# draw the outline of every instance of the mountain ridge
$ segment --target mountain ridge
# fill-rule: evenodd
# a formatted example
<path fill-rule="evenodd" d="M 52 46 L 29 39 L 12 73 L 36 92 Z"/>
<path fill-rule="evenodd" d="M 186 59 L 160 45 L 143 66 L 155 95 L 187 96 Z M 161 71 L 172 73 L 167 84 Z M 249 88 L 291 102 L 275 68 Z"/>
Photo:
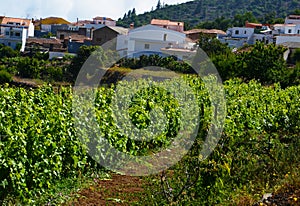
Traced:
<path fill-rule="evenodd" d="M 130 11 L 117 21 L 117 25 L 127 27 L 132 23 L 136 26 L 146 25 L 150 23 L 151 19 L 155 18 L 162 19 L 167 19 L 175 21 L 181 21 L 185 22 L 188 26 L 194 27 L 201 22 L 214 21 L 215 19 L 223 17 L 228 19 L 232 18 L 236 15 L 241 14 L 245 14 L 246 12 L 250 12 L 257 18 L 263 19 L 266 15 L 272 14 L 275 18 L 283 18 L 289 14 L 296 9 L 300 9 L 300 1 L 294 0 L 251 0 L 247 1 L 235 0 L 196 0 L 174 5 L 166 5 L 151 11 L 142 14 L 136 15 L 134 8 L 134 13 Z"/>

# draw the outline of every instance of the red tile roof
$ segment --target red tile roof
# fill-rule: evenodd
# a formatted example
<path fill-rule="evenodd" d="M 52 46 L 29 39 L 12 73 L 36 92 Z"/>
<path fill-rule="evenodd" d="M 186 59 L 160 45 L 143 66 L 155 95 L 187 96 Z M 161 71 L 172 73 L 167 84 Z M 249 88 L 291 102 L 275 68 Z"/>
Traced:
<path fill-rule="evenodd" d="M 115 21 L 113 19 L 105 17 L 101 17 L 97 16 L 98 17 L 93 18 L 93 20 L 104 20 Z"/>
<path fill-rule="evenodd" d="M 65 40 L 67 40 L 71 39 L 73 41 L 80 42 L 84 42 L 86 40 L 90 40 L 92 39 L 83 35 L 73 34 L 67 37 L 65 37 Z"/>
<path fill-rule="evenodd" d="M 222 31 L 223 30 L 211 29 L 191 29 L 193 30 L 184 31 L 185 34 L 195 34 L 199 33 L 214 34 L 219 34 L 226 35 L 226 32 Z"/>
<path fill-rule="evenodd" d="M 29 38 L 26 40 L 26 44 L 33 44 L 31 43 L 37 44 L 41 44 L 39 45 L 46 44 L 62 44 L 60 40 L 52 38 Z"/>
<path fill-rule="evenodd" d="M 3 17 L 0 17 L 1 20 L 0 21 L 1 24 L 7 24 L 11 22 L 14 23 L 18 23 L 22 26 L 29 26 L 29 25 L 31 21 L 30 19 L 17 18 L 9 17 L 1 16 Z"/>
<path fill-rule="evenodd" d="M 151 23 L 152 25 L 167 26 L 184 26 L 184 23 L 182 22 L 174 22 L 169 20 L 153 19 L 152 18 Z"/>
<path fill-rule="evenodd" d="M 93 23 L 93 21 L 91 20 L 80 20 L 77 22 L 75 22 L 70 25 L 77 26 L 84 26 L 84 25 Z"/>

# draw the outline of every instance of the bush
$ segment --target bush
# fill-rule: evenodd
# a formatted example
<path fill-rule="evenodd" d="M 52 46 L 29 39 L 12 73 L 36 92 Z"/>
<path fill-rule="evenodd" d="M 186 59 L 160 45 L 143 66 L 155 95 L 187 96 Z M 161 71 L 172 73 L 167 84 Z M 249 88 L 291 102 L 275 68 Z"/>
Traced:
<path fill-rule="evenodd" d="M 0 84 L 8 83 L 12 81 L 12 75 L 6 71 L 4 70 L 0 70 Z"/>

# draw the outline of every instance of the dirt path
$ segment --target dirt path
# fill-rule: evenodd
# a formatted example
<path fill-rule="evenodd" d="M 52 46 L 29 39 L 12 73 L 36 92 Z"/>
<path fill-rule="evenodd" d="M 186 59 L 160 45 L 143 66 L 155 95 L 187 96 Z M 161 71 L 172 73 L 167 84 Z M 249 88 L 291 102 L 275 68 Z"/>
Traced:
<path fill-rule="evenodd" d="M 95 185 L 83 190 L 78 193 L 80 197 L 67 204 L 68 205 L 80 206 L 91 205 L 133 205 L 138 203 L 144 195 L 143 182 L 140 178 L 136 177 L 118 175 L 114 174 L 109 180 L 97 180 Z"/>

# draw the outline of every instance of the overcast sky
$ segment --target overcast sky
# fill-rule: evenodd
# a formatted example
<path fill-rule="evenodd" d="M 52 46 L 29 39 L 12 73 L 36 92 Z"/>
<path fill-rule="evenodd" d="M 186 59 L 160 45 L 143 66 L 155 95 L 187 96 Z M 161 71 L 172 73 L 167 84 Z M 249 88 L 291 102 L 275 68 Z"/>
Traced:
<path fill-rule="evenodd" d="M 52 16 L 62 17 L 72 22 L 76 21 L 76 18 L 83 19 L 91 19 L 96 16 L 110 17 L 117 20 L 118 18 L 123 17 L 124 13 L 135 7 L 138 14 L 142 13 L 146 11 L 150 11 L 152 7 L 155 8 L 157 4 L 158 0 L 1 0 L 0 15 L 3 15 L 11 17 L 36 18 L 41 18 Z M 182 3 L 190 0 L 161 0 L 161 3 L 169 4 L 173 4 Z"/>

